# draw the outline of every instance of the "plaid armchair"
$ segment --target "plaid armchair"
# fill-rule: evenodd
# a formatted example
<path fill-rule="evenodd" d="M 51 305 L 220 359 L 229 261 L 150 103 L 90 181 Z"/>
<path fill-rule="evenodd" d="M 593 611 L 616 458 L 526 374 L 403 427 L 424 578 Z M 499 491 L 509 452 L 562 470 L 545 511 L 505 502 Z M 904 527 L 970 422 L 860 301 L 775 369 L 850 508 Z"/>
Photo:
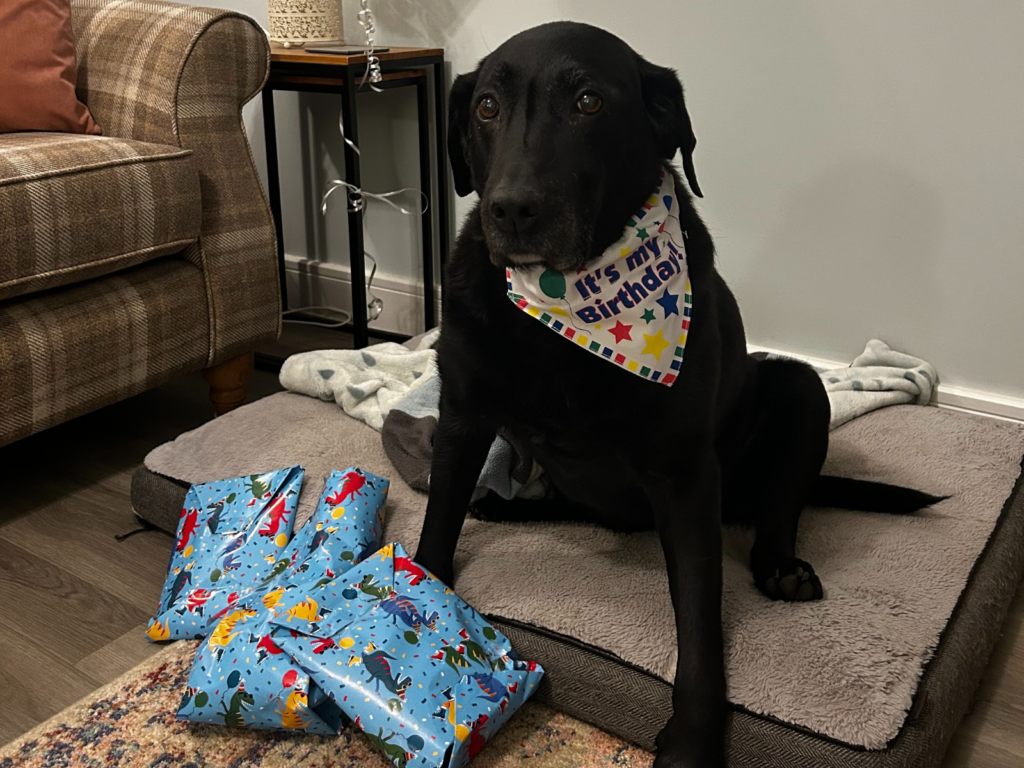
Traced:
<path fill-rule="evenodd" d="M 189 372 L 205 368 L 218 413 L 242 402 L 254 347 L 276 338 L 281 328 L 274 226 L 241 122 L 240 107 L 260 91 L 269 71 L 269 48 L 265 35 L 252 20 L 233 12 L 153 1 L 71 0 L 79 66 L 78 92 L 103 130 L 102 137 L 49 133 L 0 133 L 0 404 L 0 446 Z"/>

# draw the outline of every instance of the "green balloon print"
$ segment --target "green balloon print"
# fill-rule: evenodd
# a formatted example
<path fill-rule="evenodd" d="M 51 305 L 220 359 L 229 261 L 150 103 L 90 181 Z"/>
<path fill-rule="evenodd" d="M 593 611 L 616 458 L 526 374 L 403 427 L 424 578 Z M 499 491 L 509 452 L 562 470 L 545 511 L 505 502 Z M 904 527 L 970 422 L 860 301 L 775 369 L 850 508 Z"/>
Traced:
<path fill-rule="evenodd" d="M 407 642 L 414 645 L 418 644 L 419 636 L 413 631 L 409 630 L 404 633 L 404 637 Z"/>
<path fill-rule="evenodd" d="M 552 269 L 547 269 L 541 275 L 539 279 L 539 286 L 546 296 L 557 299 L 564 299 L 566 291 L 566 284 L 564 275 L 559 271 Z"/>
<path fill-rule="evenodd" d="M 354 558 L 354 552 L 345 550 L 340 554 L 341 558 L 346 561 L 352 561 Z"/>
<path fill-rule="evenodd" d="M 207 693 L 203 691 L 199 691 L 195 696 L 194 703 L 196 707 L 201 708 L 205 706 L 208 702 L 209 698 Z"/>
<path fill-rule="evenodd" d="M 393 713 L 399 713 L 402 711 L 403 707 L 401 700 L 396 698 L 397 699 L 389 699 L 387 705 L 389 711 Z"/>
<path fill-rule="evenodd" d="M 215 569 L 210 573 L 210 578 L 211 582 L 216 583 L 221 577 L 222 573 L 220 569 Z"/>
<path fill-rule="evenodd" d="M 497 636 L 495 631 L 489 626 L 485 626 L 483 629 L 483 633 L 486 639 L 493 641 Z"/>

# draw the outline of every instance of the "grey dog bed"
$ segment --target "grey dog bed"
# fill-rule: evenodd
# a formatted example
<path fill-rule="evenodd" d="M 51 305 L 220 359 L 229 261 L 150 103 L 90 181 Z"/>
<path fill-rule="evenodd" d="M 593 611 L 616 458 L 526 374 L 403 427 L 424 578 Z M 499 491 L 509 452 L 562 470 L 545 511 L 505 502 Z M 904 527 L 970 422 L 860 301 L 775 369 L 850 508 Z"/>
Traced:
<path fill-rule="evenodd" d="M 744 561 L 750 544 L 734 540 L 725 550 L 723 607 L 729 696 L 734 708 L 729 734 L 730 766 L 745 768 L 937 766 L 980 678 L 1024 568 L 1024 494 L 1018 493 L 1024 426 L 930 407 L 898 406 L 867 415 L 833 432 L 826 473 L 907 485 L 950 498 L 914 516 L 900 517 L 836 510 L 807 510 L 801 526 L 799 552 L 814 564 L 825 585 L 826 600 L 808 604 L 771 603 L 756 591 Z M 674 629 L 662 554 L 654 534 L 623 535 L 579 524 L 497 524 L 468 520 L 456 556 L 456 590 L 506 632 L 521 655 L 541 661 L 548 673 L 538 696 L 559 709 L 649 749 L 668 716 L 675 663 Z M 344 415 L 336 405 L 290 393 L 281 393 L 239 409 L 152 451 L 133 479 L 132 500 L 138 516 L 166 530 L 175 531 L 187 485 L 302 463 L 307 472 L 297 519 L 309 517 L 328 471 L 354 464 L 392 479 L 386 535 L 414 552 L 427 498 L 400 480 L 384 455 L 379 434 Z"/>

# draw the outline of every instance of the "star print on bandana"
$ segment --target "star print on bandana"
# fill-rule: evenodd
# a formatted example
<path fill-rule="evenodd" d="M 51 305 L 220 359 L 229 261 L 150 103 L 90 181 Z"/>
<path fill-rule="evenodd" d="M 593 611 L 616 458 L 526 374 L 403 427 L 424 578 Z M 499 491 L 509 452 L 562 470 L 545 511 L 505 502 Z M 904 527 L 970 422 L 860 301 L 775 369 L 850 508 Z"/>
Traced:
<path fill-rule="evenodd" d="M 543 264 L 506 272 L 508 298 L 521 310 L 568 341 L 610 364 L 644 379 L 671 386 L 679 376 L 691 320 L 692 300 L 684 238 L 677 216 L 674 177 L 663 170 L 658 189 L 648 196 L 625 226 L 620 239 L 580 268 L 561 273 Z"/>
<path fill-rule="evenodd" d="M 655 301 L 662 307 L 665 313 L 665 318 L 673 314 L 679 315 L 677 304 L 678 298 L 678 294 L 671 294 L 666 287 L 666 289 L 662 296 Z"/>
<path fill-rule="evenodd" d="M 630 335 L 631 325 L 624 325 L 621 321 L 617 321 L 615 326 L 608 331 L 615 337 L 617 343 L 621 342 L 624 340 L 632 340 Z"/>
<path fill-rule="evenodd" d="M 663 350 L 671 344 L 663 337 L 661 328 L 653 336 L 646 334 L 642 334 L 646 344 L 641 354 L 651 354 L 660 361 Z"/>

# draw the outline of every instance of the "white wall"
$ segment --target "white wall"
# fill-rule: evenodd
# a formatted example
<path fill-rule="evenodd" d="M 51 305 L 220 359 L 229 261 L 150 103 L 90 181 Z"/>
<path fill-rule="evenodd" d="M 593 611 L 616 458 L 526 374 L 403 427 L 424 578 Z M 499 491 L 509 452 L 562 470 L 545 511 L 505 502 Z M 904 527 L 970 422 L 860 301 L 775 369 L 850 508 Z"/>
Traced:
<path fill-rule="evenodd" d="M 967 3 L 938 0 L 834 2 L 823 0 L 754 1 L 488 0 L 375 0 L 379 41 L 383 43 L 444 45 L 454 72 L 466 71 L 513 33 L 546 20 L 571 19 L 598 24 L 620 35 L 651 60 L 680 70 L 699 142 L 694 161 L 706 197 L 700 205 L 716 239 L 721 270 L 737 294 L 752 342 L 823 358 L 850 360 L 872 336 L 935 363 L 945 383 L 1024 398 L 1024 81 L 1024 16 L 1017 1 Z M 292 202 L 286 223 L 288 247 L 326 260 L 346 262 L 341 226 L 328 221 L 325 242 L 318 241 L 316 216 L 301 196 L 316 174 L 330 165 L 313 145 L 285 178 Z M 401 118 L 393 136 L 398 160 L 389 159 L 385 141 L 374 150 L 384 184 L 416 184 L 414 106 L 382 100 L 363 114 L 383 131 L 390 114 Z M 418 241 L 417 223 L 378 219 L 390 232 L 375 230 L 372 213 L 370 243 L 387 251 L 387 271 L 414 276 L 417 257 L 406 250 Z M 326 157 L 341 157 L 330 130 L 335 114 L 330 105 L 306 99 L 311 141 L 327 141 Z M 358 41 L 357 2 L 345 0 L 348 39 Z M 257 0 L 237 0 L 264 14 Z M 281 143 L 300 144 L 281 130 Z"/>

